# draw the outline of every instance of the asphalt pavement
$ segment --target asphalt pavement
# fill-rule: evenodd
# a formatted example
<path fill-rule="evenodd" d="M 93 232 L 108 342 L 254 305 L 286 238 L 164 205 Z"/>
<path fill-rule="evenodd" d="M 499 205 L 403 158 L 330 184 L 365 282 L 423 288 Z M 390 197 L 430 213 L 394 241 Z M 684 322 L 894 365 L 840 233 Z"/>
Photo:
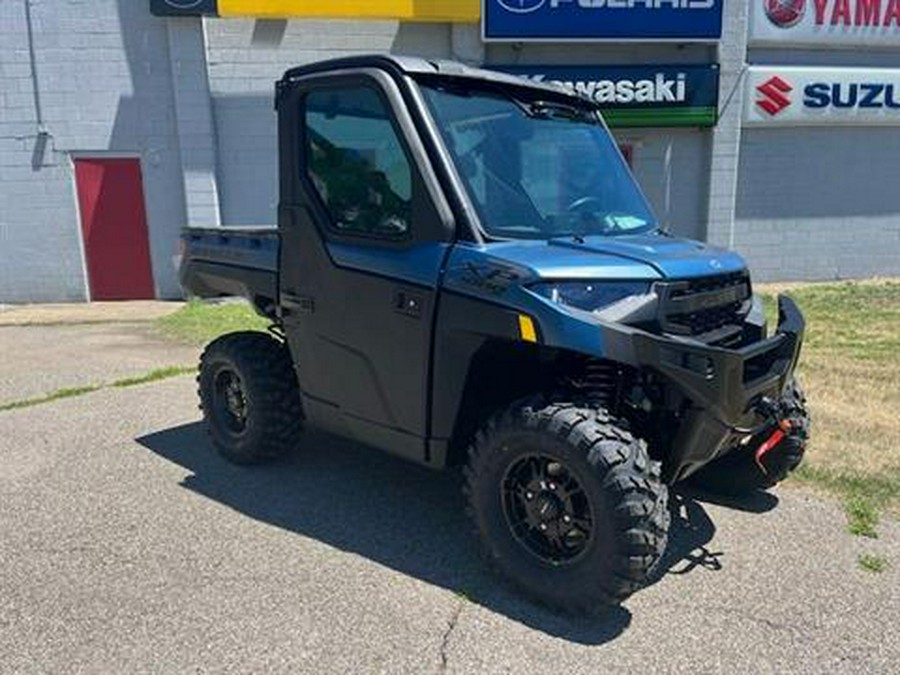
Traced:
<path fill-rule="evenodd" d="M 483 565 L 464 515 L 459 474 L 432 472 L 355 445 L 315 435 L 304 436 L 295 455 L 273 465 L 248 469 L 232 467 L 214 455 L 199 420 L 193 377 L 183 376 L 147 385 L 99 392 L 0 414 L 0 672 L 51 672 L 530 673 L 667 672 L 890 673 L 900 662 L 900 524 L 882 522 L 878 541 L 851 537 L 838 503 L 794 489 L 727 506 L 681 494 L 676 499 L 671 545 L 660 579 L 619 608 L 593 618 L 567 617 L 536 607 L 498 581 Z M 861 552 L 886 556 L 891 566 L 880 574 L 863 571 L 856 561 Z"/>

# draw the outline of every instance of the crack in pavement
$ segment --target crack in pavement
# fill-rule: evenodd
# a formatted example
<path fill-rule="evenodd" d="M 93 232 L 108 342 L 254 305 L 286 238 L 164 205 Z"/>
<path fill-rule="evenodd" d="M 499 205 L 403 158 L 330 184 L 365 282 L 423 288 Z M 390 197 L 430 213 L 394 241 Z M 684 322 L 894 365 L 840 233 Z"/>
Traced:
<path fill-rule="evenodd" d="M 439 651 L 440 657 L 440 673 L 446 673 L 448 665 L 448 657 L 447 650 L 451 636 L 457 626 L 466 602 L 464 598 L 459 598 L 456 606 L 448 622 L 448 625 L 443 635 Z"/>

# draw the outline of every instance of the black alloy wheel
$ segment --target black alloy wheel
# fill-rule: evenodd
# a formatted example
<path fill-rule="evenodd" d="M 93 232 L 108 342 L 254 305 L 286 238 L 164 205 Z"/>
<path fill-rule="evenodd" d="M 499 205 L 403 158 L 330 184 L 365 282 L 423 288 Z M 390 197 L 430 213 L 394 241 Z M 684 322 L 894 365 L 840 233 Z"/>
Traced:
<path fill-rule="evenodd" d="M 573 562 L 583 554 L 592 541 L 594 526 L 594 518 L 584 489 L 573 472 L 561 461 L 547 455 L 535 454 L 525 456 L 510 466 L 505 475 L 502 486 L 503 507 L 507 522 L 515 538 L 528 552 L 544 562 L 555 565 Z"/>
<path fill-rule="evenodd" d="M 231 369 L 224 368 L 216 374 L 214 386 L 214 403 L 212 412 L 217 417 L 220 424 L 234 434 L 241 434 L 246 430 L 248 410 L 246 396 L 240 376 Z"/>

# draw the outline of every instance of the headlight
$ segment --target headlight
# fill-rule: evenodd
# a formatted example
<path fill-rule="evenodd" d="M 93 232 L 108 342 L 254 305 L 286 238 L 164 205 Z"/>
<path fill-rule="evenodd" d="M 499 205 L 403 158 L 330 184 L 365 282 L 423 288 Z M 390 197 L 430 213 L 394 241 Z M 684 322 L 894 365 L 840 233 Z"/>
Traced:
<path fill-rule="evenodd" d="M 646 282 L 569 281 L 559 282 L 542 283 L 529 286 L 531 290 L 555 303 L 562 304 L 586 311 L 593 312 L 604 308 L 626 298 L 637 295 L 643 295 L 649 292 L 650 284 Z"/>

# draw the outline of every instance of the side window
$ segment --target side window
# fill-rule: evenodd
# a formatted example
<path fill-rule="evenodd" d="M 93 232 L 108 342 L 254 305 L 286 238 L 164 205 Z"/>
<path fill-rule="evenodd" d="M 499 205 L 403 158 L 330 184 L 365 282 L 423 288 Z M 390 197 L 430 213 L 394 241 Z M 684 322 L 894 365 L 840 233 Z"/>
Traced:
<path fill-rule="evenodd" d="M 391 121 L 389 110 L 376 91 L 368 86 L 315 90 L 306 96 L 305 107 L 307 173 L 330 214 L 334 229 L 342 233 L 389 238 L 403 238 L 409 233 L 412 195 L 412 174 L 410 165 Z"/>

